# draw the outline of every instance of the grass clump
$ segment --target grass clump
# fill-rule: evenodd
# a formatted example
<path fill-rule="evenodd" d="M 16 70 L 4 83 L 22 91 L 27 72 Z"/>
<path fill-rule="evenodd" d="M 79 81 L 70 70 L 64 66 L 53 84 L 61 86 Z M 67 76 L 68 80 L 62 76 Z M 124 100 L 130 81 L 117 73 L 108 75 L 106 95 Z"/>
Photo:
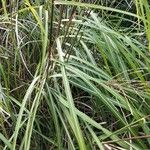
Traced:
<path fill-rule="evenodd" d="M 144 149 L 149 149 L 150 141 L 150 127 L 149 123 L 150 115 L 150 93 L 150 83 L 149 79 L 150 75 L 149 44 L 149 5 L 148 1 L 133 0 L 111 1 L 107 0 L 95 1 L 44 1 L 40 0 L 34 1 L 22 0 L 14 2 L 2 0 L 0 4 L 0 108 L 0 148 L 5 150 L 54 149 L 79 149 L 83 150 L 90 149 L 98 149 L 102 150 L 111 149 L 116 149 L 120 150 L 127 149 L 139 150 Z"/>

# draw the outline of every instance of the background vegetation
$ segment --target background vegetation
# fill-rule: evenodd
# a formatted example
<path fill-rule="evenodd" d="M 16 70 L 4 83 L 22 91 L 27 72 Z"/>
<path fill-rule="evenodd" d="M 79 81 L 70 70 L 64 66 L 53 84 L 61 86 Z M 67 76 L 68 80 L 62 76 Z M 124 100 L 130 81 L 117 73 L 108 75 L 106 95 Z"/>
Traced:
<path fill-rule="evenodd" d="M 92 0 L 74 1 L 52 0 L 11 0 L 13 1 L 1 0 L 0 3 L 0 149 L 21 150 L 47 150 L 51 149 L 66 150 L 92 150 L 96 149 L 105 150 L 142 150 L 150 148 L 150 42 L 150 5 L 148 0 Z"/>

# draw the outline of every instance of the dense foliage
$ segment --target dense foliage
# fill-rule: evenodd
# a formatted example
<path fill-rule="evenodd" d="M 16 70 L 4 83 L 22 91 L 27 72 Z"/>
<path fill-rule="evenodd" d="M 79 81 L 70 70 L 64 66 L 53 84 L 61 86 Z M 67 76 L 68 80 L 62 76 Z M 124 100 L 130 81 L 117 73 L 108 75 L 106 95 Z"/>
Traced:
<path fill-rule="evenodd" d="M 0 3 L 0 149 L 21 150 L 47 150 L 51 149 L 66 150 L 92 150 L 96 149 L 105 150 L 141 150 L 150 148 L 150 71 L 150 5 L 148 0 L 90 0 L 75 1 L 53 0 L 11 0 L 13 1 L 1 0 Z"/>

